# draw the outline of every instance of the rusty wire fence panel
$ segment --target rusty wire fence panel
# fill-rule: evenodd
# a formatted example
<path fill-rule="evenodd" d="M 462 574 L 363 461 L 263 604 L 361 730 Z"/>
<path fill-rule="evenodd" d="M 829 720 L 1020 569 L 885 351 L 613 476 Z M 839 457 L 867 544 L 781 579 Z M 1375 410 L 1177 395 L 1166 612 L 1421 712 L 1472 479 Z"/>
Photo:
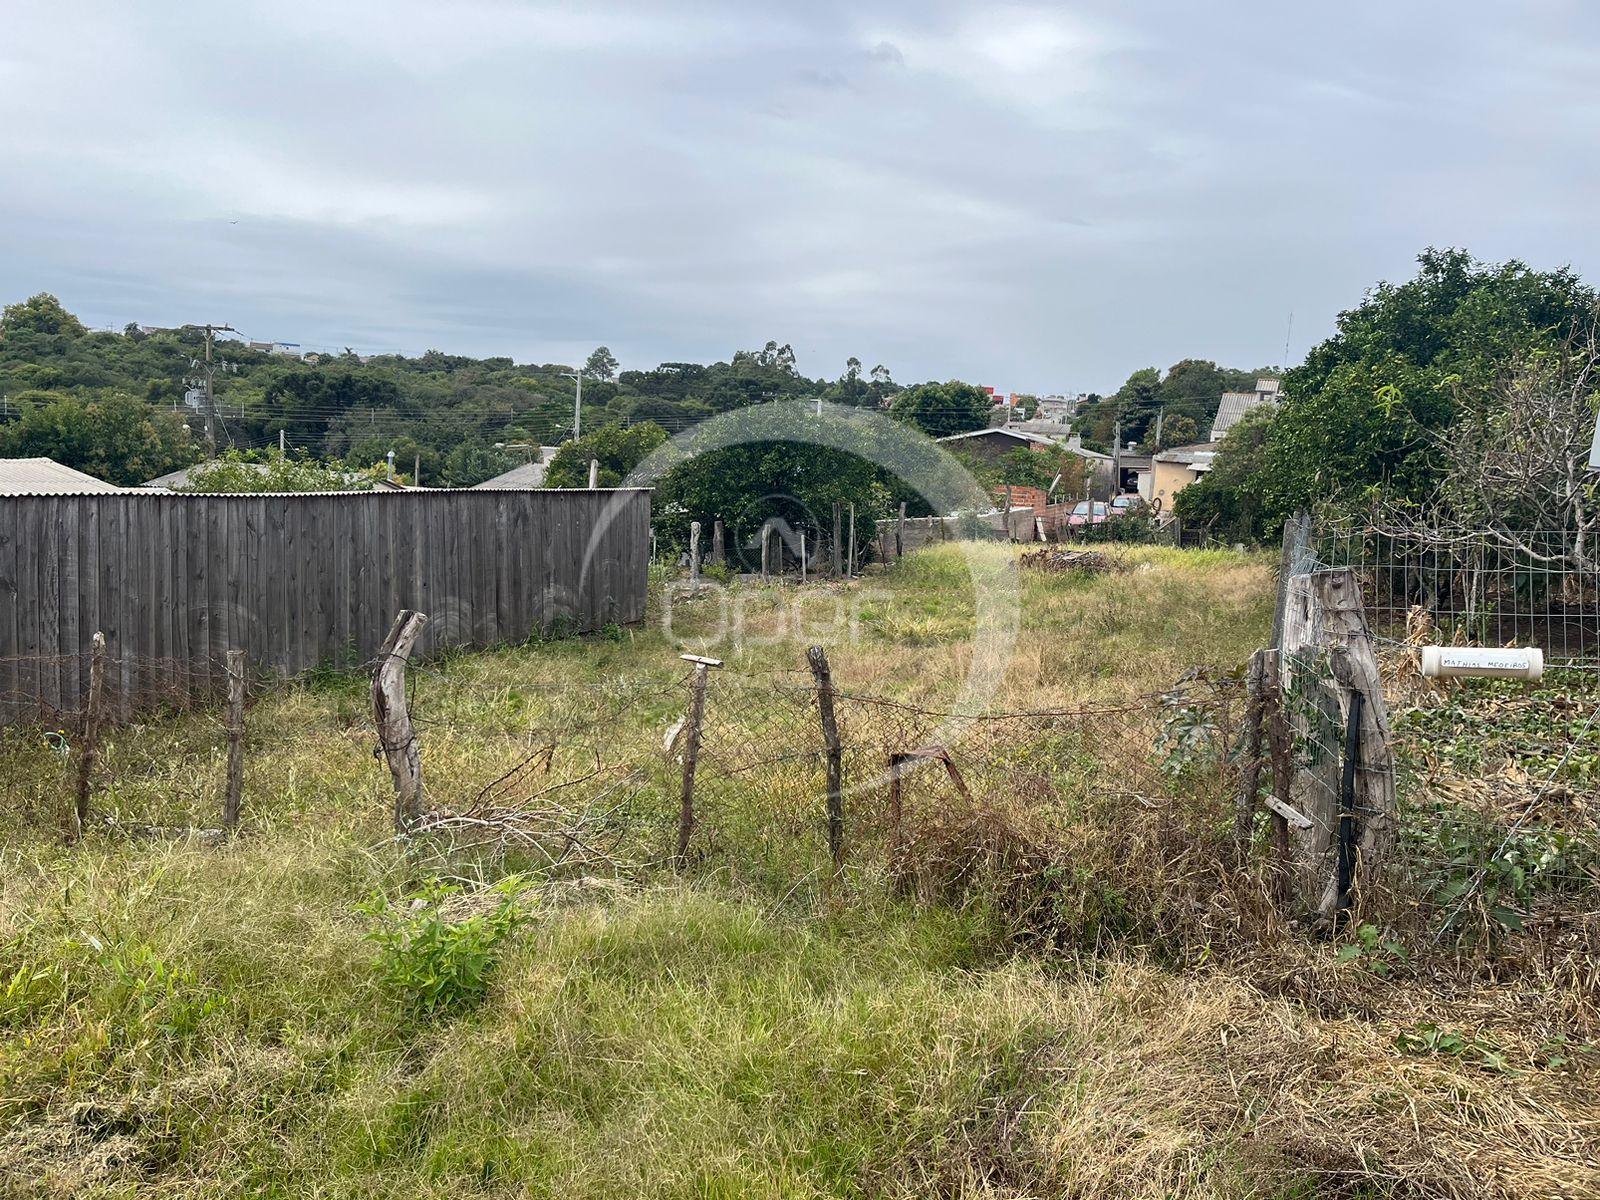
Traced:
<path fill-rule="evenodd" d="M 102 685 L 98 695 L 91 686 L 91 653 L 13 656 L 0 662 L 0 675 L 8 684 L 0 699 L 9 719 L 0 723 L 0 818 L 78 836 L 74 799 L 93 793 L 96 802 L 86 821 L 89 830 L 123 824 L 142 833 L 159 832 L 167 826 L 216 830 L 221 816 L 230 729 L 225 703 L 230 665 L 225 657 L 202 660 L 153 659 L 106 651 L 100 663 Z M 243 711 L 254 709 L 263 694 L 262 680 L 246 675 Z M 146 736 L 144 728 L 161 728 L 161 737 Z M 135 721 L 142 727 L 135 735 L 123 736 Z M 138 679 L 136 691 L 119 683 Z"/>
<path fill-rule="evenodd" d="M 829 835 L 828 745 L 820 718 L 816 680 L 806 667 L 764 671 L 729 668 L 709 672 L 691 792 L 692 820 L 685 862 L 676 860 L 694 669 L 611 678 L 579 687 L 520 682 L 472 657 L 411 664 L 405 678 L 409 713 L 419 742 L 425 791 L 418 827 L 396 835 L 425 869 L 471 875 L 485 865 L 616 877 L 665 866 L 725 872 L 780 891 L 836 872 Z M 1206 805 L 1199 829 L 1217 829 L 1236 770 L 1237 679 L 1197 675 L 1169 693 L 1058 710 L 970 714 L 851 691 L 848 678 L 835 679 L 843 815 L 841 858 L 848 872 L 896 871 L 896 852 L 909 841 L 988 814 L 1027 813 L 1066 823 L 1092 813 L 1122 823 L 1186 824 Z M 175 680 L 168 705 L 157 704 L 110 728 L 92 786 L 107 832 L 133 819 L 172 831 L 214 825 L 223 767 L 224 717 L 219 703 L 199 701 L 195 680 Z M 361 675 L 332 672 L 293 684 L 253 679 L 252 704 L 282 703 L 277 720 L 308 721 L 349 789 L 345 804 L 376 811 L 387 800 L 368 683 Z M 11 697 L 38 715 L 34 724 L 6 729 L 0 750 L 27 758 L 41 823 L 58 815 L 74 776 L 83 711 L 39 705 L 36 694 Z M 311 812 L 253 806 L 254 757 L 246 760 L 243 826 L 308 818 Z M 252 727 L 249 754 L 279 753 L 301 730 Z M 65 659 L 39 668 L 76 669 Z"/>
<path fill-rule="evenodd" d="M 1357 573 L 1375 637 L 1391 645 L 1425 642 L 1540 648 L 1550 664 L 1592 669 L 1600 666 L 1600 555 L 1568 531 L 1547 529 L 1513 530 L 1449 528 L 1350 518 L 1318 521 L 1312 541 L 1312 555 L 1321 566 L 1351 568 Z"/>
<path fill-rule="evenodd" d="M 1584 915 L 1600 908 L 1600 663 L 1600 581 L 1590 552 L 1563 531 L 1446 530 L 1352 519 L 1317 522 L 1302 538 L 1286 537 L 1285 569 L 1293 575 L 1349 567 L 1359 587 L 1380 669 L 1395 758 L 1398 832 L 1393 878 L 1435 938 L 1494 939 L 1535 927 L 1553 944 L 1591 938 Z M 1325 663 L 1313 656 L 1285 665 L 1286 702 L 1297 716 L 1293 750 L 1297 787 L 1332 801 L 1345 755 L 1343 724 L 1321 699 L 1334 686 Z M 1544 651 L 1548 674 L 1537 684 L 1479 679 L 1425 680 L 1419 675 L 1422 645 L 1534 646 Z"/>

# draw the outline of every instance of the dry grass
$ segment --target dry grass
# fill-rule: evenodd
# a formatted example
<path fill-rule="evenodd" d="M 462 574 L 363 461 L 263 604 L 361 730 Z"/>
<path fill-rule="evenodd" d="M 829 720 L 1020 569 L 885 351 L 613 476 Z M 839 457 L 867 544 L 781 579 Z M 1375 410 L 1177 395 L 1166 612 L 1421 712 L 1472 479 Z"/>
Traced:
<path fill-rule="evenodd" d="M 227 844 L 131 841 L 97 831 L 73 852 L 58 847 L 49 819 L 65 798 L 61 763 L 27 737 L 0 743 L 5 849 L 0 852 L 0 1194 L 27 1196 L 607 1197 L 624 1196 L 1518 1197 L 1599 1195 L 1600 1120 L 1586 1035 L 1582 944 L 1543 970 L 1410 962 L 1387 974 L 1276 929 L 1258 883 L 1232 876 L 1217 859 L 1223 797 L 1198 777 L 1165 808 L 1147 810 L 1093 784 L 1093 745 L 1031 741 L 984 779 L 977 808 L 919 784 L 898 856 L 861 849 L 843 880 L 828 882 L 810 769 L 783 763 L 709 777 L 699 859 L 687 880 L 650 865 L 669 846 L 675 799 L 672 771 L 638 780 L 627 806 L 630 872 L 615 880 L 553 878 L 525 892 L 525 921 L 500 951 L 486 1002 L 449 1020 L 417 1021 L 380 985 L 359 902 L 375 892 L 403 899 L 440 861 L 387 838 L 388 783 L 372 746 L 361 681 L 329 676 L 263 699 L 252 712 L 243 835 Z M 1001 709 L 1063 706 L 1164 689 L 1199 658 L 1233 666 L 1263 639 L 1271 602 L 1266 561 L 1246 554 L 1113 550 L 1128 571 L 1024 577 L 1022 636 L 994 701 Z M 653 751 L 683 711 L 677 645 L 655 629 L 449 658 L 416 675 L 426 771 L 434 801 L 460 809 L 579 718 L 610 714 L 580 748 L 619 763 Z M 975 608 L 959 547 L 913 555 L 894 576 L 816 591 L 860 599 L 859 639 L 826 638 L 841 687 L 935 704 L 952 698 Z M 123 820 L 211 823 L 220 781 L 220 737 L 209 714 L 156 719 L 112 737 L 99 809 Z M 751 682 L 726 684 L 723 737 L 759 750 L 798 712 L 759 673 L 800 665 L 791 596 L 777 588 L 743 594 L 746 638 L 718 648 Z M 679 633 L 715 626 L 714 601 L 674 615 Z M 516 862 L 451 861 L 464 877 L 488 877 Z M 1009 570 L 1008 549 L 980 547 L 982 570 Z M 531 796 L 550 786 L 543 776 L 512 776 Z M 882 818 L 861 799 L 862 828 Z M 992 802 L 1008 779 L 1014 804 Z"/>

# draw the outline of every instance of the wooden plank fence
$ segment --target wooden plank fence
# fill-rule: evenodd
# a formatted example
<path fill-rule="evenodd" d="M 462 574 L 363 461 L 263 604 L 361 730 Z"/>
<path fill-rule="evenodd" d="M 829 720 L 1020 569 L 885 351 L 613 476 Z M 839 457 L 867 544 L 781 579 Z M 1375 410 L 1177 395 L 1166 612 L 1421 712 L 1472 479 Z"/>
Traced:
<path fill-rule="evenodd" d="M 552 629 L 580 632 L 640 621 L 645 614 L 651 493 L 643 489 L 494 491 L 426 489 L 398 492 L 279 495 L 198 495 L 146 492 L 0 497 L 0 723 L 79 708 L 87 692 L 90 646 L 97 630 L 107 641 L 106 704 L 111 713 L 124 717 L 142 701 L 224 691 L 229 650 L 244 650 L 253 672 L 288 676 L 325 664 L 353 665 L 372 658 L 398 609 L 415 608 L 431 617 L 418 653 L 458 644 L 480 646 L 515 641 Z"/>

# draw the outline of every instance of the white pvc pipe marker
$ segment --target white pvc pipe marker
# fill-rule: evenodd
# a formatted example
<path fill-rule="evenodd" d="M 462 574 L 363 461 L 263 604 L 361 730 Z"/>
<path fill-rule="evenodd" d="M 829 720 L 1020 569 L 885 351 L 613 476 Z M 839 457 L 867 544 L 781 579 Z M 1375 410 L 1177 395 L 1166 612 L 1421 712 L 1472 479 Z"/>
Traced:
<path fill-rule="evenodd" d="M 1542 677 L 1545 657 L 1539 648 L 1519 648 L 1515 649 L 1468 647 L 1426 646 L 1421 649 L 1421 674 L 1428 678 L 1479 677 L 1518 679 L 1536 681 Z"/>

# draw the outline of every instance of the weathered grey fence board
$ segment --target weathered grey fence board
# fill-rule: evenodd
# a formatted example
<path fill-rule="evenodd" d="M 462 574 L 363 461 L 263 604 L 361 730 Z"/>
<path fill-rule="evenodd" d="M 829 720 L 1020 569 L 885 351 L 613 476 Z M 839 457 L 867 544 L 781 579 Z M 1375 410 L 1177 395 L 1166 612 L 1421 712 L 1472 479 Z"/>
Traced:
<path fill-rule="evenodd" d="M 17 611 L 16 598 L 19 593 L 17 574 L 17 545 L 19 530 L 15 521 L 0 523 L 0 644 L 15 645 L 17 641 Z M 19 663 L 13 659 L 0 659 L 0 722 L 16 709 L 19 698 L 18 679 Z"/>
<path fill-rule="evenodd" d="M 370 660 L 400 606 L 430 613 L 426 647 L 517 641 L 554 626 L 577 632 L 644 617 L 649 545 L 649 491 L 429 491 L 301 496 L 197 496 L 131 492 L 75 496 L 0 497 L 0 722 L 78 708 L 85 693 L 89 645 L 96 630 L 105 632 L 111 665 L 106 680 L 109 711 L 126 717 L 136 704 L 222 689 L 228 650 L 244 649 L 254 670 L 289 675 L 323 664 Z"/>

